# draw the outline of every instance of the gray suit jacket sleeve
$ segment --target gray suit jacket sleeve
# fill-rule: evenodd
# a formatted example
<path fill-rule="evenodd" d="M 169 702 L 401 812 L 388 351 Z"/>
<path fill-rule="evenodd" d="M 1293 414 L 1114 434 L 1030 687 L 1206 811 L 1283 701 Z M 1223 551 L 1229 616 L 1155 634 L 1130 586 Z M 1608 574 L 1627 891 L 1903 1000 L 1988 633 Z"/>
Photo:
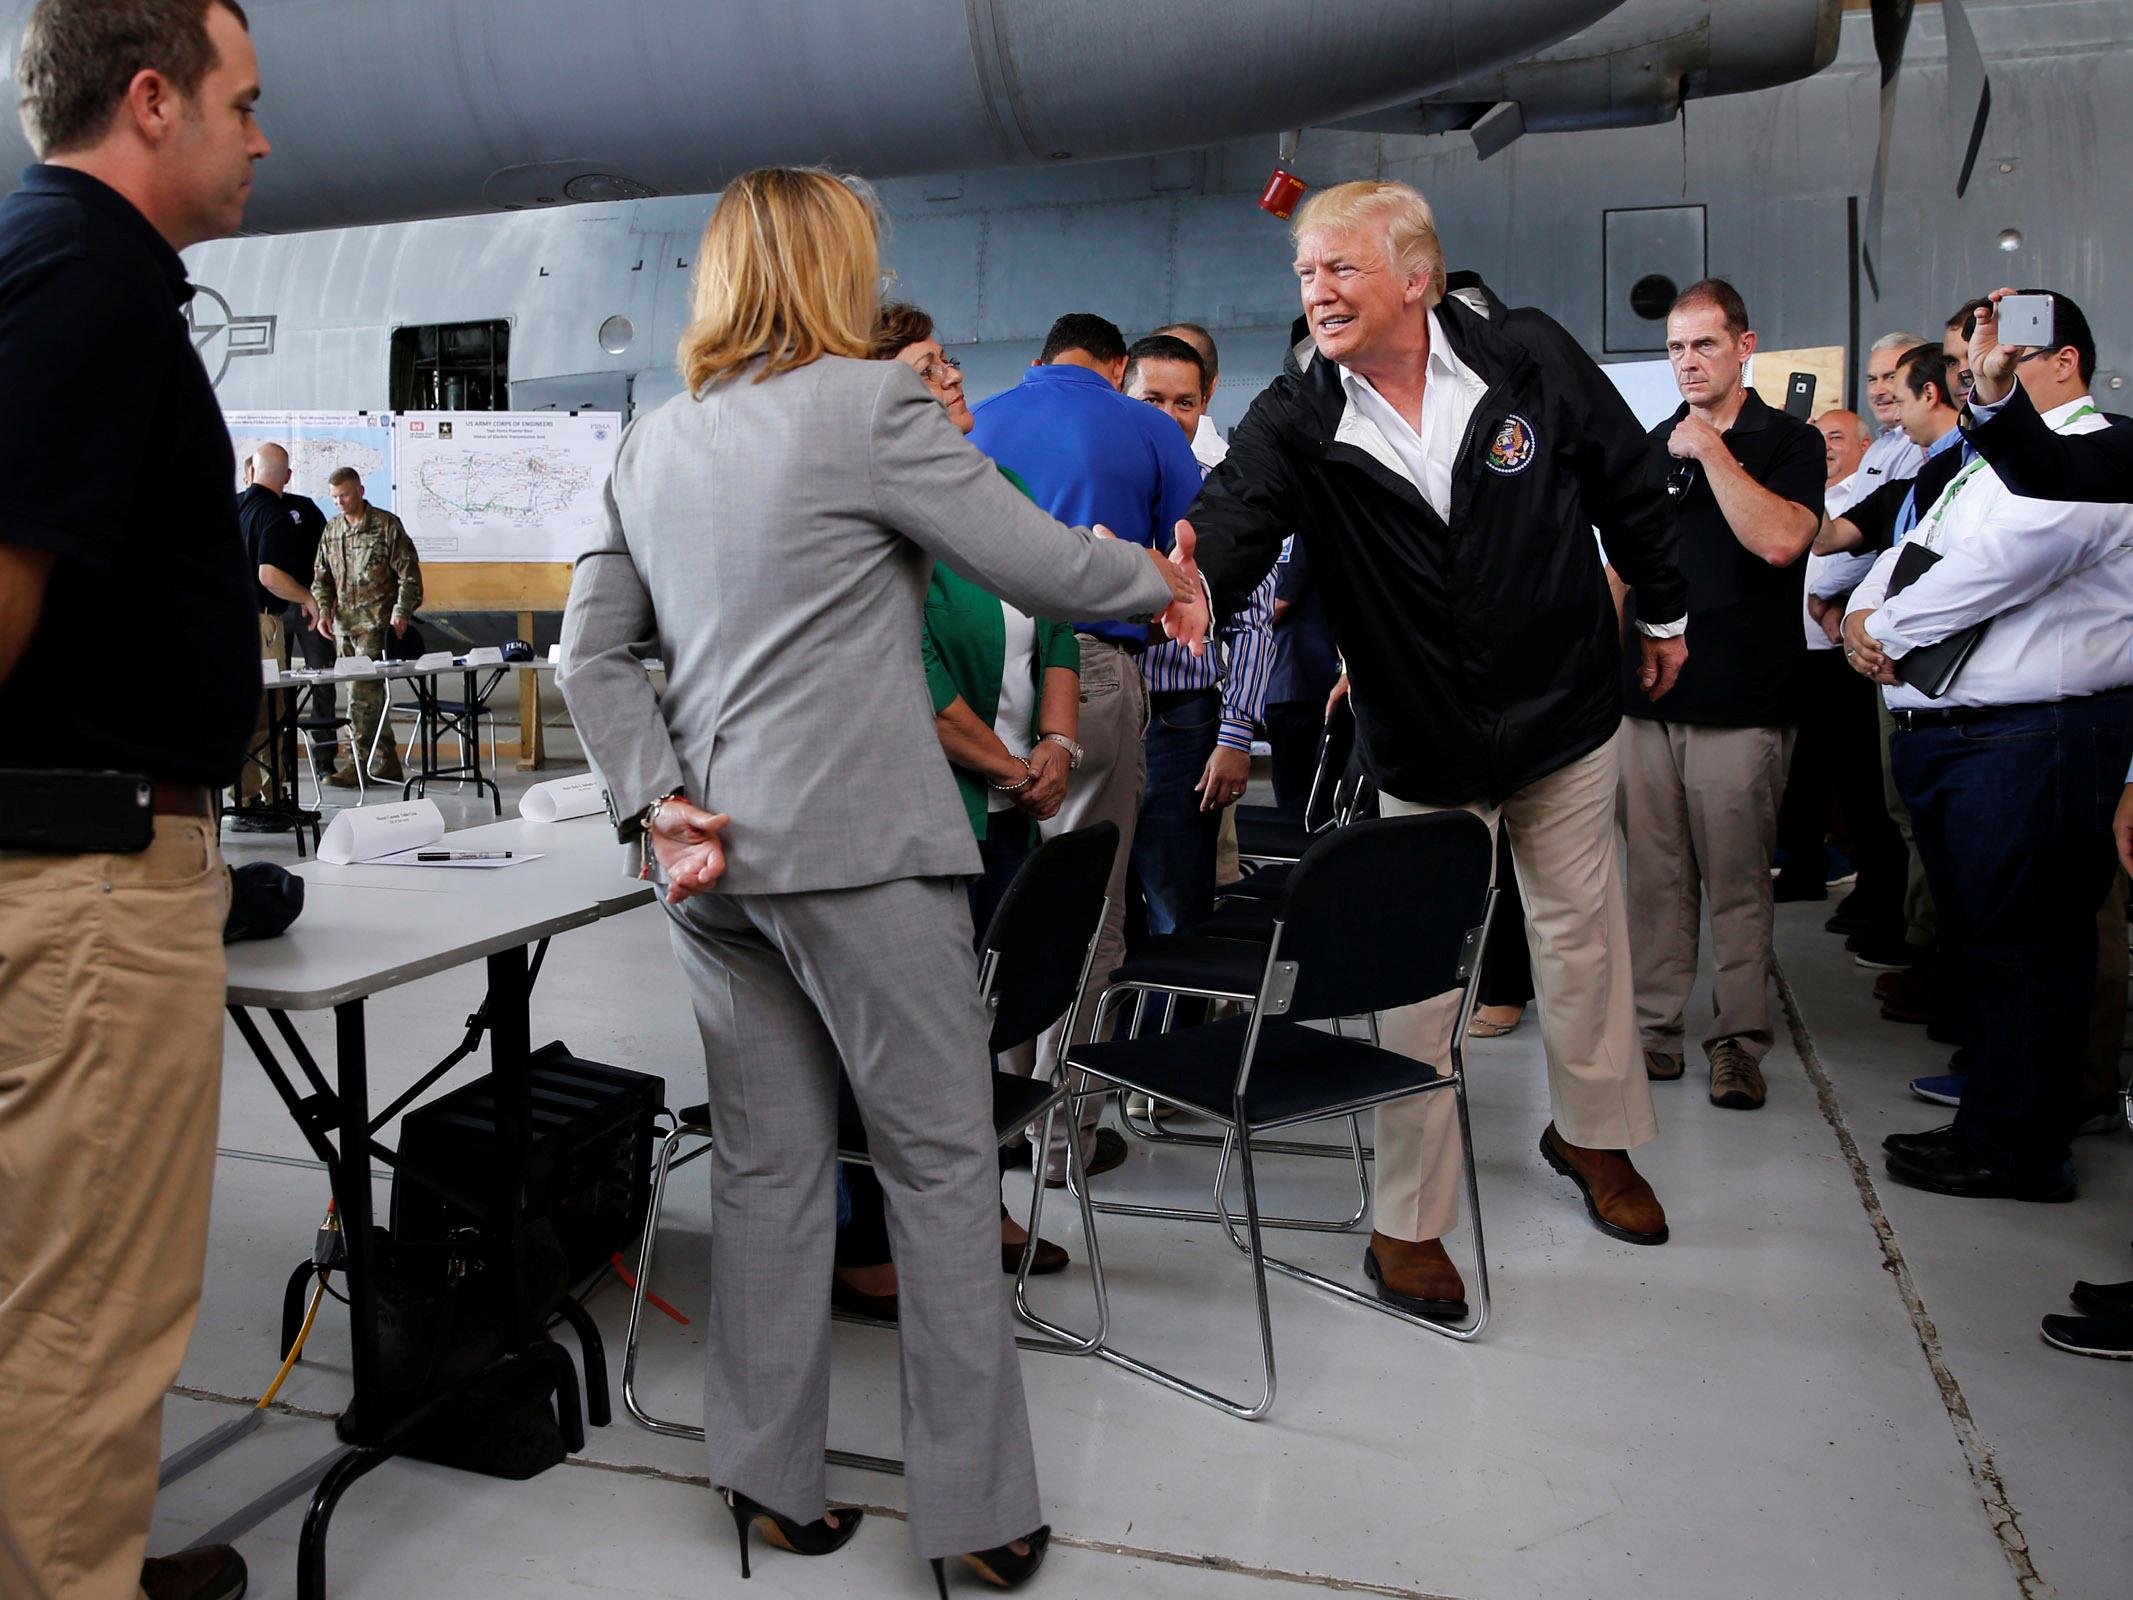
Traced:
<path fill-rule="evenodd" d="M 907 368 L 881 385 L 873 416 L 870 474 L 880 519 L 984 588 L 1028 614 L 1096 619 L 1146 618 L 1170 604 L 1169 586 L 1141 546 L 1099 537 L 1087 528 L 1068 528 L 1039 509 L 961 438 L 915 372 Z"/>
<path fill-rule="evenodd" d="M 619 821 L 633 817 L 653 800 L 684 786 L 683 768 L 639 654 L 657 645 L 657 624 L 652 602 L 627 546 L 610 479 L 604 498 L 606 526 L 600 541 L 575 564 L 562 630 L 563 661 L 557 672 L 557 685 L 584 740 L 588 757 L 607 788 L 611 813 Z"/>

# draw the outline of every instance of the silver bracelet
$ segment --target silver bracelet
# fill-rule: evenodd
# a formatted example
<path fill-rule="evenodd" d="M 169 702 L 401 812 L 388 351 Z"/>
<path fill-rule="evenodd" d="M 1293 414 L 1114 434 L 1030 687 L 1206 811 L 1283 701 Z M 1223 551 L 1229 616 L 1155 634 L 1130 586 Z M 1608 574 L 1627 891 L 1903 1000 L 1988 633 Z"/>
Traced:
<path fill-rule="evenodd" d="M 1022 760 L 1024 768 L 1024 777 L 1019 782 L 1011 784 L 1001 784 L 988 779 L 988 787 L 997 792 L 1008 794 L 1018 793 L 1028 788 L 1035 780 L 1035 774 L 1026 758 L 1017 758 Z"/>

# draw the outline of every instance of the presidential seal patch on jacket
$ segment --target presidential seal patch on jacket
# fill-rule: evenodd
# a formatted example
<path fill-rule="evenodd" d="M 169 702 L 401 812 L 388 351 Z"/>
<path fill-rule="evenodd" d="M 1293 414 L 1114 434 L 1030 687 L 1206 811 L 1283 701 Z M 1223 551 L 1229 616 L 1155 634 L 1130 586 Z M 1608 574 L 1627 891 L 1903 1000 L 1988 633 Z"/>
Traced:
<path fill-rule="evenodd" d="M 1522 416 L 1514 414 L 1507 417 L 1497 432 L 1485 459 L 1487 467 L 1500 475 L 1511 476 L 1523 472 L 1531 463 L 1537 450 L 1532 425 Z"/>

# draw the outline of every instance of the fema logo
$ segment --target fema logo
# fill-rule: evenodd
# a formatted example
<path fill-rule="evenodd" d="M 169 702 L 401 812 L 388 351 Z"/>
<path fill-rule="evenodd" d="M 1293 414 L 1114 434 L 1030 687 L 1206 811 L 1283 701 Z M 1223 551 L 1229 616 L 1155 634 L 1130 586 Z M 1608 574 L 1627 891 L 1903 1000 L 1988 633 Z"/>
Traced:
<path fill-rule="evenodd" d="M 1505 476 L 1517 475 L 1529 467 L 1536 453 L 1536 438 L 1531 424 L 1521 416 L 1514 414 L 1507 418 L 1497 432 L 1487 455 L 1486 464 L 1490 470 Z"/>

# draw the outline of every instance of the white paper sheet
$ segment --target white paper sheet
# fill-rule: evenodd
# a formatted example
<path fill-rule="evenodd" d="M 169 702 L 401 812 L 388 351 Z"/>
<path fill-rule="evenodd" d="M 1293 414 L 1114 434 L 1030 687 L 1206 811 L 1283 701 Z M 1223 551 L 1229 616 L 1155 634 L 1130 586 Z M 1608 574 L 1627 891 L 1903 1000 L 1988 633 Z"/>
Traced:
<path fill-rule="evenodd" d="M 446 834 L 445 822 L 436 804 L 425 798 L 379 805 L 361 806 L 340 811 L 327 826 L 319 842 L 318 859 L 331 865 L 375 861 L 385 856 L 434 844 Z"/>
<path fill-rule="evenodd" d="M 604 812 L 606 804 L 604 792 L 598 778 L 588 773 L 539 783 L 529 788 L 519 801 L 519 813 L 524 819 L 541 822 L 554 822 Z"/>
<path fill-rule="evenodd" d="M 333 669 L 336 674 L 345 675 L 368 672 L 376 665 L 372 658 L 362 655 L 337 658 Z"/>
<path fill-rule="evenodd" d="M 421 669 L 428 670 L 435 669 L 439 670 L 452 668 L 455 664 L 455 658 L 451 650 L 425 652 L 412 664 Z"/>

